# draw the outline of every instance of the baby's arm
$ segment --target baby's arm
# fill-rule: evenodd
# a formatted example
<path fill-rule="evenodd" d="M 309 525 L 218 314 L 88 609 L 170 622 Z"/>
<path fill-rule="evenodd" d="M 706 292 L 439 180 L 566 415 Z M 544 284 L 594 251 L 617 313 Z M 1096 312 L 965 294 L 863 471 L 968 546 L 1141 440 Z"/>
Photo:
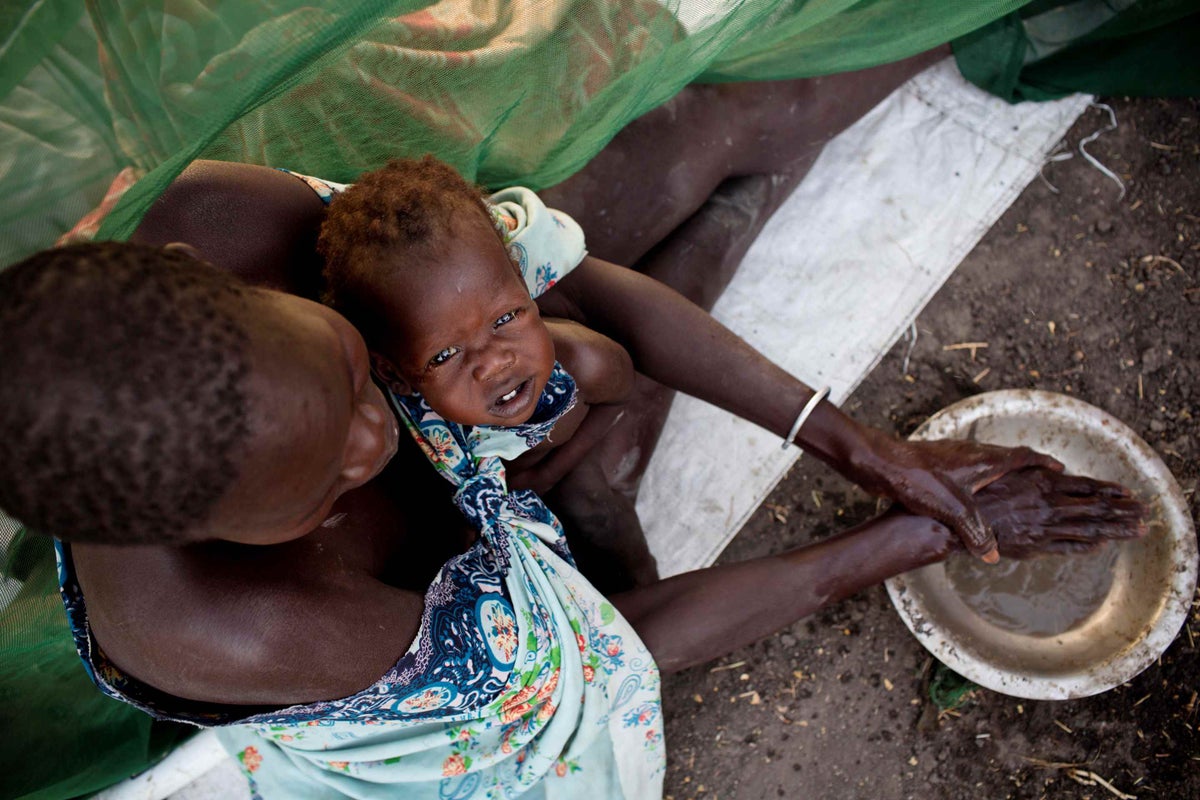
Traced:
<path fill-rule="evenodd" d="M 547 440 L 509 465 L 509 487 L 515 489 L 532 489 L 539 492 L 547 491 L 579 464 L 623 414 L 622 404 L 632 390 L 634 379 L 632 359 L 624 348 L 613 340 L 576 322 L 547 318 L 545 322 L 555 347 L 556 358 L 576 381 L 579 403 L 568 415 L 557 423 Z"/>
<path fill-rule="evenodd" d="M 554 346 L 556 358 L 574 379 L 578 388 L 580 401 L 589 405 L 620 403 L 627 399 L 634 383 L 634 366 L 628 351 L 614 340 L 576 322 L 564 319 L 546 318 L 544 320 Z"/>

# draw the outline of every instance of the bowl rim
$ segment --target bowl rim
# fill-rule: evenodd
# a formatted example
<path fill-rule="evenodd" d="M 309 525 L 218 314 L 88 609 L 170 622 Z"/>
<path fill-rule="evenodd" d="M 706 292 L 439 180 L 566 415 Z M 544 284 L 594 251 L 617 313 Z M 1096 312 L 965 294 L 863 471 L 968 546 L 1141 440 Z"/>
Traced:
<path fill-rule="evenodd" d="M 1095 695 L 1128 681 L 1154 662 L 1176 637 L 1189 615 L 1197 581 L 1198 561 L 1196 535 L 1187 502 L 1175 478 L 1157 454 L 1134 430 L 1108 413 L 1073 396 L 1046 391 L 1009 389 L 983 393 L 958 401 L 928 418 L 909 438 L 917 440 L 935 438 L 937 430 L 955 417 L 960 428 L 980 419 L 1033 411 L 1095 422 L 1122 440 L 1132 465 L 1162 488 L 1161 497 L 1166 533 L 1177 556 L 1172 560 L 1186 568 L 1171 571 L 1169 594 L 1156 620 L 1141 638 L 1103 664 L 1103 670 L 1094 665 L 1080 672 L 1053 676 L 1022 673 L 996 667 L 962 646 L 951 632 L 940 629 L 927 614 L 919 593 L 909 590 L 908 572 L 886 580 L 888 595 L 904 623 L 927 651 L 951 669 L 985 688 L 1018 698 L 1060 700 Z"/>

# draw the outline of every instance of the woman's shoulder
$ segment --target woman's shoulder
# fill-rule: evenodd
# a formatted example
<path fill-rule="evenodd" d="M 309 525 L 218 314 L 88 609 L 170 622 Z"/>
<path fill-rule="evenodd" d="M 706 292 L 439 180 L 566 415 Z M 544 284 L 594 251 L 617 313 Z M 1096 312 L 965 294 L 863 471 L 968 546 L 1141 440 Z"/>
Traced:
<path fill-rule="evenodd" d="M 282 706 L 348 696 L 372 684 L 406 652 L 419 627 L 423 604 L 422 594 L 388 585 L 367 570 L 347 566 L 356 560 L 323 541 L 261 547 L 220 543 L 182 548 L 74 547 L 75 571 L 86 599 L 90 632 L 108 660 L 128 676 L 177 698 L 214 704 Z"/>
<path fill-rule="evenodd" d="M 313 297 L 319 288 L 320 264 L 315 248 L 316 237 L 324 217 L 325 205 L 310 187 L 293 175 L 270 167 L 214 161 L 196 161 L 171 183 L 148 211 L 131 239 L 158 246 L 173 242 L 185 242 L 195 248 L 205 260 L 229 270 L 251 283 Z"/>

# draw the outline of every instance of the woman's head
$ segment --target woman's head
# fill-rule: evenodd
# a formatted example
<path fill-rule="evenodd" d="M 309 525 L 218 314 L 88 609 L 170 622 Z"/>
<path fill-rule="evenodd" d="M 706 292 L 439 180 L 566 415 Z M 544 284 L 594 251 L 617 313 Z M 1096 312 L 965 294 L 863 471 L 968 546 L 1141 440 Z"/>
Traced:
<path fill-rule="evenodd" d="M 365 176 L 332 203 L 318 245 L 326 259 L 327 301 L 353 321 L 365 335 L 379 371 L 399 393 L 421 392 L 432 408 L 451 421 L 465 424 L 514 425 L 528 420 L 554 365 L 554 350 L 544 323 L 479 191 L 446 165 L 429 157 L 419 161 L 398 161 Z"/>
<path fill-rule="evenodd" d="M 395 429 L 380 396 L 367 388 L 365 349 L 351 326 L 330 310 L 298 298 L 248 287 L 232 276 L 183 252 L 128 244 L 98 243 L 46 251 L 0 273 L 0 473 L 0 507 L 38 531 L 68 539 L 112 543 L 179 543 L 214 538 L 266 543 L 303 535 L 302 527 L 339 493 L 368 479 L 395 449 Z"/>

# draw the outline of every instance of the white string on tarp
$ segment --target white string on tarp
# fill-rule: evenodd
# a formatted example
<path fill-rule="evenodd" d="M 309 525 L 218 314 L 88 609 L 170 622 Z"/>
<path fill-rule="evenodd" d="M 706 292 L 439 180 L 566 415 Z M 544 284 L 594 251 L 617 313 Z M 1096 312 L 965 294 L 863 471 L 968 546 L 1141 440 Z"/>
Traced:
<path fill-rule="evenodd" d="M 1055 147 L 1053 151 L 1046 156 L 1038 173 L 1038 176 L 1052 193 L 1059 194 L 1060 190 L 1047 179 L 1044 173 L 1044 169 L 1047 164 L 1059 162 L 1071 159 L 1075 156 L 1071 151 L 1065 140 L 1058 143 Z"/>

